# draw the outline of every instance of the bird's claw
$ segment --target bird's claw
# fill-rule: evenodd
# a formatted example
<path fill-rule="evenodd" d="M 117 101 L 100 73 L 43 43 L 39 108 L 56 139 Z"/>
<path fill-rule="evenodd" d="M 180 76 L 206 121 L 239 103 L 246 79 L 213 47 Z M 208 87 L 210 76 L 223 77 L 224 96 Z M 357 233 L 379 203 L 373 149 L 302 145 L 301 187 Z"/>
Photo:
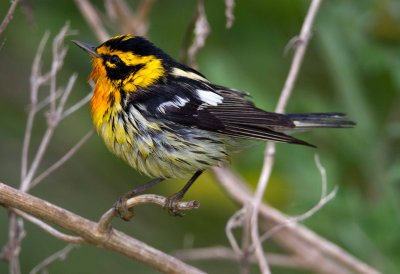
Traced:
<path fill-rule="evenodd" d="M 125 221 L 130 221 L 133 217 L 134 215 L 133 208 L 128 208 L 127 206 L 127 202 L 128 198 L 125 196 L 121 196 L 113 206 L 115 211 L 119 217 Z"/>
<path fill-rule="evenodd" d="M 178 192 L 168 197 L 167 198 L 164 206 L 167 210 L 170 215 L 175 216 L 183 217 L 185 215 L 181 209 L 179 209 L 179 203 L 182 199 L 183 198 L 183 194 L 180 192 Z"/>

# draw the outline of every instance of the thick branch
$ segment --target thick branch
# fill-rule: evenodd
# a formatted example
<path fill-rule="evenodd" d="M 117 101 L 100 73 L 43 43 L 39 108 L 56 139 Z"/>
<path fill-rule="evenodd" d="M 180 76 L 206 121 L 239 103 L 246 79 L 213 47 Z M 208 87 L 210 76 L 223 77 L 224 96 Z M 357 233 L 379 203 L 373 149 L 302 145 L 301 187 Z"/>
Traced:
<path fill-rule="evenodd" d="M 175 258 L 160 251 L 117 230 L 113 229 L 104 233 L 99 231 L 97 223 L 91 221 L 71 212 L 38 198 L 10 187 L 0 182 L 0 203 L 8 207 L 16 208 L 43 220 L 57 225 L 80 236 L 90 243 L 119 253 L 148 265 L 159 271 L 166 273 L 203 273 L 202 271 L 184 263 Z"/>

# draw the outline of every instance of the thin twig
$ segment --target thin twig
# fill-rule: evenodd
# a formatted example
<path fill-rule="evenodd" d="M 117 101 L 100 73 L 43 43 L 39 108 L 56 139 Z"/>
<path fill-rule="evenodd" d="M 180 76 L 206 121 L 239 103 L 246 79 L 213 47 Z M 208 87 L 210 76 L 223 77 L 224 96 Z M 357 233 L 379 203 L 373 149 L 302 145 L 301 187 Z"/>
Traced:
<path fill-rule="evenodd" d="M 36 113 L 36 106 L 38 99 L 38 91 L 41 84 L 39 80 L 41 76 L 41 62 L 43 51 L 49 37 L 49 32 L 46 32 L 40 42 L 33 62 L 31 75 L 30 80 L 30 104 L 27 122 L 24 137 L 22 149 L 21 164 L 21 182 L 25 179 L 28 167 L 29 155 L 29 150 L 32 131 L 33 126 Z"/>
<path fill-rule="evenodd" d="M 259 235 L 258 227 L 258 213 L 259 209 L 271 173 L 274 161 L 275 147 L 272 143 L 268 143 L 264 159 L 264 164 L 261 175 L 258 182 L 256 191 L 253 198 L 252 202 L 252 206 L 250 222 L 251 226 L 251 236 L 253 245 L 255 249 L 255 253 L 258 260 L 259 267 L 261 272 L 265 274 L 271 273 L 270 271 L 267 260 L 266 260 Z"/>
<path fill-rule="evenodd" d="M 41 273 L 45 273 L 45 271 L 51 263 L 55 262 L 57 260 L 65 260 L 68 255 L 72 250 L 72 249 L 76 247 L 76 246 L 72 244 L 68 244 L 62 249 L 48 257 L 40 263 L 33 268 L 29 273 L 30 274 L 35 274 L 41 272 Z"/>
<path fill-rule="evenodd" d="M 194 37 L 193 42 L 189 49 L 188 50 L 188 62 L 189 66 L 193 67 L 197 67 L 196 61 L 196 57 L 199 50 L 204 47 L 205 42 L 210 32 L 210 27 L 208 23 L 206 15 L 205 10 L 204 0 L 199 0 L 198 3 L 197 7 L 198 11 L 198 16 L 195 24 L 194 33 Z"/>
<path fill-rule="evenodd" d="M 303 24 L 299 37 L 300 44 L 297 46 L 294 57 L 292 61 L 291 67 L 277 105 L 275 111 L 279 113 L 283 113 L 292 92 L 294 84 L 296 80 L 311 34 L 311 29 L 315 18 L 322 0 L 313 0 L 311 3 Z M 268 184 L 274 161 L 275 148 L 275 144 L 270 142 L 267 145 L 265 152 L 264 162 L 259 180 L 252 204 L 253 208 L 251 220 L 252 230 L 251 232 L 253 244 L 255 247 L 255 252 L 259 262 L 260 270 L 264 273 L 270 273 L 267 262 L 264 256 L 264 252 L 261 243 L 258 230 L 258 210 Z"/>
<path fill-rule="evenodd" d="M 50 104 L 50 96 L 51 95 L 47 96 L 37 103 L 35 107 L 34 106 L 34 111 L 37 112 L 41 111 L 43 109 Z M 60 98 L 62 96 L 63 92 L 63 90 L 61 89 L 56 92 L 56 100 Z"/>
<path fill-rule="evenodd" d="M 67 109 L 61 114 L 60 119 L 62 120 L 64 119 L 88 103 L 92 97 L 92 92 L 91 92 L 87 94 L 87 95 L 72 106 Z"/>
<path fill-rule="evenodd" d="M 199 10 L 196 6 L 188 25 L 187 25 L 182 41 L 179 54 L 179 59 L 181 63 L 187 64 L 188 62 L 188 51 L 193 34 L 196 23 L 198 16 Z"/>
<path fill-rule="evenodd" d="M 25 236 L 24 224 L 21 219 L 14 214 L 10 214 L 9 219 L 9 229 L 8 242 L 3 248 L 0 254 L 0 259 L 9 261 L 9 272 L 13 274 L 17 274 L 21 273 L 20 269 L 19 256 L 21 249 L 20 243 Z"/>
<path fill-rule="evenodd" d="M 295 253 L 295 256 L 302 257 L 313 271 L 320 273 L 360 273 L 377 274 L 379 272 L 370 266 L 362 262 L 335 244 L 323 238 L 300 224 L 295 223 L 275 233 L 272 237 L 282 247 L 291 252 Z M 226 167 L 213 168 L 214 173 L 217 177 L 218 181 L 229 197 L 240 204 L 245 205 L 251 202 L 253 195 L 246 182 L 239 178 L 239 176 L 230 169 Z M 280 224 L 285 222 L 289 217 L 275 209 L 265 204 L 261 204 L 259 209 L 260 221 L 269 229 Z"/>
<path fill-rule="evenodd" d="M 223 246 L 215 246 L 213 247 L 199 248 L 178 250 L 173 252 L 173 255 L 182 260 L 186 261 L 219 260 L 224 260 L 240 262 L 241 256 L 231 249 Z M 278 254 L 267 253 L 265 255 L 271 265 L 284 267 L 291 268 L 307 268 L 307 266 L 301 258 L 292 257 L 284 255 Z M 250 256 L 248 260 L 252 263 L 258 262 L 254 256 Z"/>
<path fill-rule="evenodd" d="M 334 198 L 337 192 L 338 188 L 339 187 L 335 187 L 330 193 L 327 193 L 327 180 L 326 171 L 319 159 L 318 153 L 314 157 L 316 165 L 321 176 L 321 196 L 317 204 L 316 204 L 310 209 L 301 215 L 289 217 L 286 221 L 274 227 L 263 234 L 260 238 L 262 242 L 271 237 L 275 233 L 281 229 L 294 223 L 301 222 L 309 218 L 316 213 L 330 201 Z"/>
<path fill-rule="evenodd" d="M 251 253 L 250 246 L 251 248 L 251 226 L 250 222 L 251 214 L 248 212 L 252 210 L 251 209 L 248 205 L 244 205 L 246 210 L 244 214 L 243 220 L 242 231 L 242 247 L 241 245 L 242 254 L 240 262 L 240 273 L 243 274 L 249 274 L 250 272 L 250 266 L 249 261 Z"/>
<path fill-rule="evenodd" d="M 89 243 L 108 249 L 121 254 L 150 266 L 159 271 L 166 273 L 205 273 L 200 270 L 184 263 L 175 258 L 129 236 L 115 229 L 102 233 L 98 228 L 98 224 L 48 202 L 21 191 L 0 183 L 0 203 L 8 207 L 16 208 L 44 221 L 52 223 L 61 227 L 83 238 Z"/>
<path fill-rule="evenodd" d="M 72 148 L 68 151 L 57 161 L 35 178 L 32 181 L 30 185 L 30 190 L 53 172 L 63 165 L 66 162 L 72 157 L 93 134 L 93 130 L 91 130 L 83 136 Z"/>
<path fill-rule="evenodd" d="M 18 5 L 19 1 L 20 0 L 12 0 L 9 9 L 0 26 L 0 34 L 5 30 L 12 19 L 17 5 Z"/>
<path fill-rule="evenodd" d="M 246 213 L 246 207 L 242 207 L 240 210 L 235 212 L 229 219 L 226 224 L 225 229 L 225 233 L 227 236 L 229 242 L 232 249 L 238 256 L 242 254 L 242 252 L 237 242 L 233 233 L 233 229 L 244 226 L 243 225 L 243 220 L 244 216 Z"/>
<path fill-rule="evenodd" d="M 226 24 L 226 28 L 229 29 L 232 27 L 235 20 L 235 17 L 233 12 L 234 10 L 235 4 L 235 0 L 225 0 L 225 8 Z"/>
<path fill-rule="evenodd" d="M 161 205 L 159 206 L 165 207 L 168 201 L 166 197 L 158 195 L 150 194 L 145 194 L 136 196 L 127 200 L 126 204 L 127 208 L 132 210 L 138 205 L 147 204 L 151 203 Z M 114 208 L 110 208 L 107 212 L 103 214 L 98 223 L 98 230 L 104 233 L 109 229 L 112 219 L 116 216 L 116 212 Z M 192 201 L 181 201 L 177 203 L 177 211 L 186 211 L 199 208 L 200 204 L 198 201 L 194 200 Z"/>
<path fill-rule="evenodd" d="M 11 209 L 11 211 L 15 213 L 19 216 L 28 221 L 36 225 L 40 228 L 47 232 L 54 237 L 66 242 L 77 244 L 85 243 L 86 242 L 82 237 L 69 235 L 61 232 L 52 227 L 39 219 L 28 214 L 20 210 L 16 209 Z"/>
<path fill-rule="evenodd" d="M 53 41 L 53 58 L 51 68 L 49 73 L 49 77 L 40 75 L 40 64 L 40 59 L 34 62 L 35 66 L 32 72 L 31 81 L 33 87 L 31 96 L 36 96 L 36 98 L 31 99 L 33 108 L 35 108 L 37 102 L 37 91 L 41 84 L 44 84 L 43 79 L 49 79 L 50 85 L 50 110 L 48 114 L 48 119 L 47 128 L 43 136 L 37 151 L 29 168 L 22 180 L 20 190 L 27 191 L 30 187 L 31 181 L 35 175 L 45 153 L 56 128 L 60 121 L 60 114 L 63 110 L 64 105 L 72 89 L 74 83 L 76 79 L 76 75 L 71 76 L 67 85 L 63 92 L 60 102 L 57 107 L 56 96 L 56 81 L 57 75 L 61 68 L 67 51 L 67 48 L 62 45 L 65 38 L 69 33 L 69 25 L 67 22 L 65 25 L 56 36 Z M 29 150 L 29 141 L 26 149 Z M 37 54 L 38 58 L 41 57 L 41 54 Z"/>
<path fill-rule="evenodd" d="M 88 24 L 94 32 L 100 41 L 104 41 L 108 39 L 109 35 L 106 30 L 98 13 L 91 3 L 87 0 L 75 0 L 75 2 L 81 12 L 83 16 L 86 20 Z"/>
<path fill-rule="evenodd" d="M 62 114 L 66 103 L 72 91 L 74 85 L 77 78 L 77 74 L 75 73 L 73 74 L 72 74 L 68 81 L 67 86 L 66 86 L 62 95 L 60 99 L 56 110 L 57 114 L 57 118 L 60 120 L 56 122 L 58 122 L 62 120 L 61 118 L 61 114 Z"/>
<path fill-rule="evenodd" d="M 67 22 L 63 27 L 54 39 L 52 46 L 52 52 L 53 60 L 51 65 L 50 74 L 50 90 L 49 88 L 50 97 L 49 123 L 58 123 L 58 117 L 52 117 L 56 115 L 56 83 L 57 79 L 56 75 L 63 65 L 63 61 L 67 52 L 67 48 L 63 46 L 64 39 L 69 31 L 69 25 Z M 68 93 L 66 97 L 68 97 Z M 65 93 L 64 96 L 65 98 Z"/>
<path fill-rule="evenodd" d="M 110 18 L 117 22 L 119 29 L 120 33 L 128 33 L 136 35 L 146 36 L 148 28 L 148 17 L 150 13 L 155 2 L 155 0 L 142 0 L 138 6 L 135 13 L 133 12 L 125 0 L 106 0 L 105 3 L 107 12 Z"/>

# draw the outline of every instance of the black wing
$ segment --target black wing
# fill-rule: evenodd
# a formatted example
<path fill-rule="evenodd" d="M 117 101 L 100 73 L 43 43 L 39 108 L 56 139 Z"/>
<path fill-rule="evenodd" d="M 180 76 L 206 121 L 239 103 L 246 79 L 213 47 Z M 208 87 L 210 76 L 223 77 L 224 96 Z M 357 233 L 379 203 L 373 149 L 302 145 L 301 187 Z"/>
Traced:
<path fill-rule="evenodd" d="M 184 77 L 173 77 L 165 82 L 156 84 L 144 90 L 138 91 L 131 95 L 131 103 L 136 104 L 140 104 L 146 107 L 147 114 L 156 119 L 167 122 L 171 122 L 191 127 L 195 127 L 232 136 L 301 144 L 306 145 L 311 145 L 279 131 L 292 129 L 295 127 L 294 123 L 284 115 L 275 113 L 267 112 L 255 107 L 253 103 L 246 99 L 247 94 L 243 92 L 212 84 L 208 82 Z"/>

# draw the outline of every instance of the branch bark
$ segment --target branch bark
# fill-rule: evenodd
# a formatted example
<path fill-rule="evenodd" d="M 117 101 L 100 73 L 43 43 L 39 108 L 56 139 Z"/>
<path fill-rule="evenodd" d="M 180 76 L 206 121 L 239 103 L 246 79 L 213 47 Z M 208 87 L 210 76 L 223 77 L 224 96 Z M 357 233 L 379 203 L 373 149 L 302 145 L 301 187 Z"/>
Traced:
<path fill-rule="evenodd" d="M 5 30 L 12 19 L 17 5 L 18 5 L 19 1 L 20 0 L 12 0 L 11 4 L 7 13 L 2 22 L 0 26 L 0 34 Z"/>
<path fill-rule="evenodd" d="M 253 244 L 255 248 L 255 253 L 259 263 L 260 270 L 264 273 L 270 273 L 267 261 L 265 258 L 261 240 L 260 239 L 258 228 L 258 214 L 261 203 L 273 168 L 276 148 L 274 143 L 268 142 L 265 152 L 264 162 L 253 200 L 251 201 L 253 209 L 251 213 L 250 224 L 251 222 L 251 236 Z M 304 21 L 298 40 L 299 41 L 285 84 L 280 96 L 275 112 L 283 113 L 292 92 L 294 84 L 296 80 L 311 34 L 311 29 L 315 18 L 322 0 L 313 0 L 311 3 Z"/>
<path fill-rule="evenodd" d="M 354 257 L 340 247 L 316 234 L 316 233 L 301 225 L 296 223 L 292 223 L 271 236 L 278 244 L 287 250 L 295 254 L 295 257 L 301 258 L 305 261 L 309 268 L 318 273 L 353 273 L 378 274 L 379 272 L 375 269 Z M 225 167 L 215 168 L 213 170 L 219 182 L 229 196 L 236 202 L 243 205 L 250 203 L 253 198 L 253 194 L 244 181 L 230 169 Z M 259 215 L 261 223 L 265 230 L 269 230 L 272 228 L 287 222 L 289 217 L 277 210 L 263 203 L 259 206 Z"/>
<path fill-rule="evenodd" d="M 200 270 L 184 263 L 176 258 L 162 252 L 117 230 L 113 229 L 103 232 L 98 229 L 98 224 L 48 202 L 36 197 L 8 186 L 0 182 L 0 204 L 21 210 L 40 219 L 57 225 L 80 236 L 89 243 L 98 246 L 111 250 L 148 265 L 161 272 L 166 273 L 205 273 Z"/>

